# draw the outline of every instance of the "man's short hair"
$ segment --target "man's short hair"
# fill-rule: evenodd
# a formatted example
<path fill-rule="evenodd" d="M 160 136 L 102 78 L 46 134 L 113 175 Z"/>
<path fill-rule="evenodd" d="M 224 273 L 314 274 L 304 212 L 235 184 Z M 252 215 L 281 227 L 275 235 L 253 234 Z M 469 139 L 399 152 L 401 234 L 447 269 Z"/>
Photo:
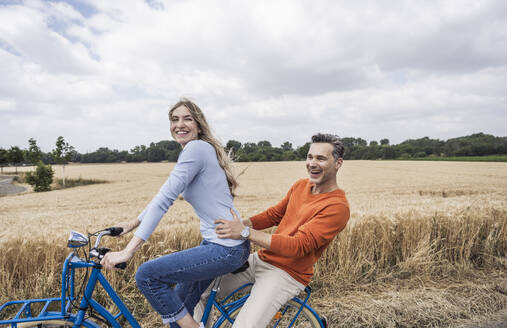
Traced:
<path fill-rule="evenodd" d="M 333 150 L 332 154 L 336 161 L 340 158 L 343 158 L 344 152 L 344 147 L 342 143 L 337 135 L 329 134 L 325 134 L 319 133 L 317 134 L 312 136 L 312 143 L 328 143 L 332 145 L 333 146 Z"/>

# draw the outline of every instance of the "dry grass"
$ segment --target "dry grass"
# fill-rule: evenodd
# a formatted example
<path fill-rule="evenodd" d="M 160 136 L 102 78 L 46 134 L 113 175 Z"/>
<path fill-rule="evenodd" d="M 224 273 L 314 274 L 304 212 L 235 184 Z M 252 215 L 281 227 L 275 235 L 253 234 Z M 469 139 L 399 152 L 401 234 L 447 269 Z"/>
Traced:
<path fill-rule="evenodd" d="M 350 223 L 324 254 L 315 269 L 313 305 L 333 323 L 332 327 L 451 327 L 468 320 L 479 320 L 505 310 L 507 303 L 506 251 L 507 243 L 507 163 L 488 163 L 347 161 L 339 174 L 340 186 L 346 190 L 352 209 Z M 0 220 L 4 228 L 0 236 L 0 303 L 12 298 L 30 298 L 55 294 L 60 282 L 61 264 L 68 251 L 64 246 L 69 230 L 93 231 L 137 215 L 156 192 L 172 168 L 172 164 L 124 164 L 120 165 L 71 165 L 66 167 L 66 176 L 108 180 L 112 183 L 61 190 L 40 194 L 30 193 L 0 198 Z M 177 200 L 154 235 L 124 272 L 107 273 L 110 280 L 146 327 L 154 326 L 158 319 L 135 288 L 134 273 L 138 264 L 161 254 L 189 247 L 199 242 L 198 221 L 190 206 L 182 200 Z M 235 204 L 244 215 L 252 215 L 280 200 L 294 181 L 305 176 L 304 164 L 298 162 L 283 163 L 252 163 L 241 177 L 241 184 Z M 114 248 L 122 247 L 128 238 L 108 240 L 108 244 Z M 247 166 L 238 164 L 238 172 Z"/>
<path fill-rule="evenodd" d="M 66 178 L 65 180 L 65 184 L 63 183 L 63 179 L 56 179 L 52 188 L 52 190 L 56 190 L 68 188 L 72 188 L 80 186 L 85 186 L 95 184 L 101 184 L 108 183 L 108 181 L 106 180 L 90 179 L 84 179 L 80 177 L 76 179 L 70 179 Z"/>

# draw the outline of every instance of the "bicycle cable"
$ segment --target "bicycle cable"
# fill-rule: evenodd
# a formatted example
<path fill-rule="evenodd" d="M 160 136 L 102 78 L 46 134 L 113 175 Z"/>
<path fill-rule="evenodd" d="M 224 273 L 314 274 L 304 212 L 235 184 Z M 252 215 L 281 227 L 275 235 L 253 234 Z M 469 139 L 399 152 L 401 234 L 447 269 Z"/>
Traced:
<path fill-rule="evenodd" d="M 69 312 L 72 312 L 73 309 L 81 310 L 90 310 L 91 307 L 84 308 L 82 309 L 81 306 L 75 303 L 74 300 L 79 300 L 82 294 L 89 304 L 89 300 L 83 290 L 86 282 L 89 276 L 89 269 L 90 268 L 86 267 L 84 276 L 82 280 L 81 285 L 76 293 L 72 299 L 69 289 L 70 285 L 69 281 L 71 272 L 67 272 L 66 280 L 67 282 L 67 287 L 65 292 L 66 296 L 69 301 L 72 308 L 71 308 Z M 89 263 L 89 259 L 88 255 L 90 251 L 90 245 L 88 242 L 88 246 L 89 250 L 88 253 L 84 250 L 81 251 L 84 253 L 84 260 Z M 80 253 L 82 248 L 78 248 L 75 253 L 78 258 L 81 258 Z M 89 238 L 96 234 L 89 234 L 88 237 Z M 91 313 L 91 316 L 94 317 L 93 313 Z M 72 271 L 75 272 L 73 268 Z"/>
<path fill-rule="evenodd" d="M 67 278 L 66 276 L 67 284 L 66 295 L 73 309 L 80 309 L 80 305 L 76 305 L 74 302 L 73 298 L 71 297 L 69 289 L 70 287 L 69 281 L 70 277 L 70 272 L 67 272 Z M 86 268 L 85 275 L 83 279 L 82 280 L 81 286 L 78 291 L 74 298 L 75 300 L 79 300 L 82 293 L 84 297 L 85 296 L 83 290 L 85 282 L 88 278 L 89 272 L 88 273 L 88 268 Z M 83 250 L 85 259 L 88 260 L 88 257 L 85 251 L 84 252 Z M 79 255 L 80 247 L 77 251 L 76 256 L 81 257 Z M 72 309 L 69 311 L 72 312 Z"/>
<path fill-rule="evenodd" d="M 107 319 L 99 313 L 94 311 L 92 306 L 88 306 L 87 311 L 88 309 L 88 317 L 90 317 L 98 320 L 105 324 L 109 327 L 113 327 L 112 326 Z M 87 256 L 90 254 L 91 250 L 91 245 L 92 244 L 88 243 L 88 253 L 87 255 L 85 251 L 85 257 L 87 262 L 91 261 L 89 260 L 91 259 Z M 95 237 L 102 231 L 99 231 L 88 235 L 89 240 L 91 236 L 95 236 Z M 86 294 L 83 294 L 83 296 L 86 300 L 88 304 L 90 304 L 90 300 L 86 297 Z M 88 279 L 88 269 L 90 268 L 87 268 L 86 275 L 84 281 Z"/>

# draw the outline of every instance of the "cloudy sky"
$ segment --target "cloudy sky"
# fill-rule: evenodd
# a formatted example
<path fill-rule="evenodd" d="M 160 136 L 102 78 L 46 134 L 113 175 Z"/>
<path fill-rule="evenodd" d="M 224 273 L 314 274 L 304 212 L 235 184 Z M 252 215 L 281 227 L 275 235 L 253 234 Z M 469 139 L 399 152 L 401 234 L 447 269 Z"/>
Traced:
<path fill-rule="evenodd" d="M 137 145 L 170 139 L 167 109 L 182 97 L 193 99 L 204 111 L 215 133 L 224 143 L 231 139 L 247 142 L 269 140 L 275 147 L 288 140 L 295 146 L 303 145 L 313 133 L 320 131 L 373 140 L 388 138 L 392 143 L 427 136 L 444 140 L 479 132 L 507 136 L 507 0 L 383 1 L 272 1 L 102 0 L 36 1 L 0 0 L 0 147 L 18 146 L 27 149 L 29 138 L 34 137 L 45 152 L 51 150 L 60 134 L 80 152 L 94 151 L 101 146 L 127 151 Z"/>

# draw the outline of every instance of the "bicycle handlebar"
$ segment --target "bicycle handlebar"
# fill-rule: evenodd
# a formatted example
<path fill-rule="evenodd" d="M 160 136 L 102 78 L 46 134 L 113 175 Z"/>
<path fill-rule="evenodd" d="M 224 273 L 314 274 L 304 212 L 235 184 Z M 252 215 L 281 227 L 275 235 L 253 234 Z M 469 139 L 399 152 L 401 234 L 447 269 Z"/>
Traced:
<path fill-rule="evenodd" d="M 104 230 L 109 231 L 111 236 L 116 236 L 120 235 L 123 231 L 123 228 L 121 227 L 111 227 Z"/>
<path fill-rule="evenodd" d="M 122 262 L 117 264 L 116 263 L 115 267 L 122 270 L 126 268 L 127 264 L 126 262 Z"/>
<path fill-rule="evenodd" d="M 120 235 L 123 231 L 124 229 L 121 227 L 112 227 L 105 229 L 110 232 L 110 236 L 116 236 Z M 123 262 L 115 265 L 115 267 L 121 269 L 125 269 L 127 264 L 125 263 L 127 262 Z"/>
<path fill-rule="evenodd" d="M 110 251 L 110 249 L 109 248 L 99 247 L 100 242 L 102 237 L 108 235 L 112 236 L 116 236 L 120 235 L 123 231 L 123 227 L 110 227 L 105 229 L 99 233 L 96 239 L 95 244 L 90 253 L 91 256 L 96 257 L 100 260 L 103 258 L 106 253 Z M 121 269 L 125 269 L 127 264 L 125 263 L 127 262 L 123 262 L 115 265 L 115 267 Z"/>

